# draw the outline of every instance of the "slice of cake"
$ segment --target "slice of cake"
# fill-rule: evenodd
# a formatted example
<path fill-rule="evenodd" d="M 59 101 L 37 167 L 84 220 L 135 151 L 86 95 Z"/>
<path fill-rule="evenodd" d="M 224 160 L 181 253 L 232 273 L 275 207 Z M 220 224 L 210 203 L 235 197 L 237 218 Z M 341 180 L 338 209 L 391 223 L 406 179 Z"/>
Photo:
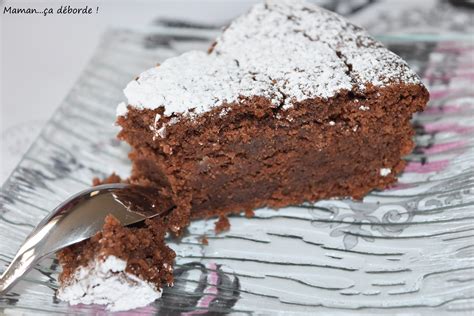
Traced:
<path fill-rule="evenodd" d="M 57 294 L 58 298 L 68 302 L 73 305 L 81 303 L 106 305 L 108 309 L 114 311 L 125 310 L 146 305 L 161 297 L 163 286 L 173 285 L 173 271 L 172 266 L 176 254 L 164 242 L 166 228 L 160 219 L 147 220 L 142 228 L 125 228 L 113 216 L 108 216 L 103 227 L 103 231 L 90 239 L 66 248 L 58 253 L 58 259 L 63 269 L 60 278 L 60 287 Z"/>
<path fill-rule="evenodd" d="M 428 100 L 427 90 L 406 63 L 361 29 L 333 13 L 303 1 L 266 1 L 232 23 L 215 42 L 208 52 L 192 51 L 171 59 L 143 73 L 125 88 L 127 103 L 119 104 L 117 122 L 122 128 L 119 136 L 134 148 L 130 154 L 133 166 L 130 182 L 158 186 L 170 193 L 177 207 L 166 217 L 146 222 L 144 228 L 124 228 L 110 218 L 102 233 L 87 241 L 63 250 L 59 256 L 63 270 L 59 298 L 73 302 L 109 304 L 113 309 L 132 308 L 156 299 L 164 285 L 171 284 L 174 252 L 165 245 L 163 240 L 166 229 L 179 234 L 191 219 L 219 216 L 217 230 L 228 229 L 225 215 L 264 206 L 277 207 L 332 197 L 361 197 L 374 188 L 382 189 L 395 182 L 397 174 L 405 168 L 402 157 L 411 152 L 413 131 L 410 122 L 413 113 L 423 110 Z"/>
<path fill-rule="evenodd" d="M 388 50 L 364 31 L 336 14 L 302 1 L 269 1 L 252 7 L 250 12 L 234 21 L 215 42 L 208 52 L 192 51 L 171 59 L 142 73 L 125 88 L 128 101 L 117 108 L 118 124 L 123 128 L 118 137 L 129 143 L 133 149 L 130 155 L 133 165 L 132 181 L 145 181 L 169 187 L 181 205 L 174 214 L 176 223 L 183 223 L 183 217 L 199 218 L 246 210 L 264 206 L 276 207 L 333 197 L 362 197 L 371 190 L 384 188 L 396 181 L 396 175 L 404 169 L 402 157 L 411 152 L 413 131 L 410 122 L 413 113 L 423 110 L 428 100 L 428 93 L 418 77 L 401 58 Z M 179 225 L 172 225 L 173 231 L 179 231 Z"/>

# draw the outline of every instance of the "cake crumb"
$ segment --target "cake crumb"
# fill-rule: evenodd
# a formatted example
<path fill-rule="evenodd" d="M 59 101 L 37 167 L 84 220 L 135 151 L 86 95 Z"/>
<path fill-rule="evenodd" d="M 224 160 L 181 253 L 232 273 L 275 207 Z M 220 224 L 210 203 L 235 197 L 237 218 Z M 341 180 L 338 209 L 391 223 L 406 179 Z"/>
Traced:
<path fill-rule="evenodd" d="M 117 107 L 116 112 L 116 116 L 126 116 L 128 111 L 127 104 L 125 102 L 121 102 Z"/>
<path fill-rule="evenodd" d="M 230 229 L 230 223 L 227 217 L 228 216 L 220 215 L 218 219 L 215 223 L 215 231 L 217 234 L 222 232 L 227 231 Z"/>
<path fill-rule="evenodd" d="M 124 182 L 119 175 L 118 176 L 115 172 L 106 178 L 102 179 L 101 179 L 97 177 L 94 177 L 92 181 L 92 186 L 96 186 L 104 184 L 110 184 Z"/>
<path fill-rule="evenodd" d="M 253 210 L 249 209 L 244 212 L 245 213 L 245 217 L 247 218 L 251 218 L 254 217 L 255 214 Z"/>
<path fill-rule="evenodd" d="M 162 147 L 162 149 L 165 154 L 172 155 L 173 152 L 172 147 L 166 144 L 163 144 Z"/>

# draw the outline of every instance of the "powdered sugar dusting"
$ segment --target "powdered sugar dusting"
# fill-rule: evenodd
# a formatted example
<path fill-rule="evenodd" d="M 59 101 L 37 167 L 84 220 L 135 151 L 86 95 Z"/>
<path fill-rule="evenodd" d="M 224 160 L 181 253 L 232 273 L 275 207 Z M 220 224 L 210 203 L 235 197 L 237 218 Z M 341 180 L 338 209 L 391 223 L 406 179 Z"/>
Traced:
<path fill-rule="evenodd" d="M 192 51 L 166 61 L 160 66 L 147 70 L 125 88 L 125 93 L 129 104 L 138 108 L 150 108 L 165 107 L 165 115 L 169 116 L 174 113 L 204 113 L 217 106 L 238 101 L 240 97 L 261 96 L 268 98 L 274 106 L 291 107 L 293 103 L 310 98 L 330 98 L 342 90 L 364 90 L 367 84 L 383 86 L 393 82 L 420 83 L 419 79 L 400 57 L 390 52 L 360 28 L 351 24 L 338 15 L 303 1 L 275 0 L 268 0 L 264 3 L 255 5 L 249 13 L 235 20 L 217 40 L 215 47 L 210 54 L 197 51 Z"/>
<path fill-rule="evenodd" d="M 72 305 L 81 304 L 97 304 L 106 305 L 107 309 L 113 311 L 118 311 L 131 309 L 147 305 L 152 302 L 161 297 L 161 289 L 157 289 L 154 285 L 141 279 L 136 276 L 125 271 L 127 262 L 114 256 L 109 256 L 103 259 L 98 258 L 93 261 L 86 267 L 80 267 L 75 273 L 70 280 L 61 286 L 58 291 L 58 298 L 62 300 L 67 301 Z"/>
<path fill-rule="evenodd" d="M 214 106 L 223 102 L 235 102 L 239 96 L 247 96 L 260 95 L 275 99 L 276 89 L 266 81 L 259 78 L 255 78 L 241 67 L 232 59 L 209 54 L 199 51 L 192 51 L 177 57 L 168 59 L 162 65 L 148 70 L 141 74 L 138 79 L 129 83 L 124 91 L 130 104 L 140 108 L 154 108 L 164 104 L 166 109 L 165 116 L 174 113 L 182 113 L 192 109 L 197 113 L 208 111 L 210 107 Z"/>
<path fill-rule="evenodd" d="M 380 175 L 384 177 L 389 175 L 391 173 L 391 169 L 389 168 L 381 168 L 380 171 Z"/>
<path fill-rule="evenodd" d="M 119 116 L 123 116 L 127 114 L 127 106 L 125 102 L 121 102 L 117 107 L 116 111 L 116 115 Z"/>

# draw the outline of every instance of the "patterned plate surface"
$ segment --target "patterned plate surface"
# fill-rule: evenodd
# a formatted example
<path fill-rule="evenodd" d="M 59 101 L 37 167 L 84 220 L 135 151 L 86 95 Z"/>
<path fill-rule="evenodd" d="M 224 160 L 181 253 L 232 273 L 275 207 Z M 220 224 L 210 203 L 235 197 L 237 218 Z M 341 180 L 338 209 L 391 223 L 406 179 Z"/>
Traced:
<path fill-rule="evenodd" d="M 474 304 L 474 136 L 474 90 L 474 44 L 470 42 L 397 41 L 385 43 L 403 57 L 422 75 L 431 92 L 429 108 L 413 120 L 417 127 L 415 152 L 407 158 L 409 163 L 397 186 L 389 190 L 373 192 L 361 202 L 346 200 L 331 200 L 285 208 L 278 211 L 259 209 L 251 220 L 238 215 L 231 218 L 231 231 L 217 236 L 213 234 L 213 221 L 195 221 L 180 243 L 169 241 L 177 253 L 174 288 L 166 288 L 163 298 L 152 305 L 133 312 L 147 314 L 173 315 L 182 313 L 186 315 L 231 313 L 236 314 L 272 314 L 283 311 L 301 314 L 323 312 L 335 315 L 356 312 L 363 314 L 414 314 L 472 313 Z M 114 139 L 118 129 L 114 125 L 115 107 L 122 99 L 122 87 L 139 72 L 169 57 L 191 49 L 205 49 L 217 31 L 209 28 L 190 29 L 156 26 L 152 32 L 112 31 L 106 34 L 100 48 L 68 96 L 0 191 L 0 270 L 4 269 L 25 237 L 38 221 L 66 197 L 88 186 L 94 176 L 104 177 L 115 171 L 127 177 L 130 166 L 127 156 L 128 148 Z M 0 298 L 0 312 L 71 313 L 100 313 L 105 310 L 99 306 L 69 306 L 55 298 L 57 260 L 51 258 L 43 262 L 7 295 Z M 209 246 L 201 245 L 203 234 L 209 239 Z"/>

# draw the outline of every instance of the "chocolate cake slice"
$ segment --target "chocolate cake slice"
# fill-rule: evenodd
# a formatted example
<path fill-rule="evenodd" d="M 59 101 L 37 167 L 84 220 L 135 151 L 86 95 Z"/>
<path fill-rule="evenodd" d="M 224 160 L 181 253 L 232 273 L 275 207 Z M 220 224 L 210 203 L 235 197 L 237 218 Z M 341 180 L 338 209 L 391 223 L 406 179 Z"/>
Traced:
<path fill-rule="evenodd" d="M 404 165 L 402 157 L 411 152 L 413 131 L 410 120 L 414 112 L 423 110 L 428 100 L 428 92 L 417 76 L 401 58 L 391 52 L 361 29 L 335 14 L 303 1 L 268 1 L 253 7 L 249 13 L 235 20 L 212 45 L 208 52 L 192 51 L 166 61 L 144 72 L 125 88 L 127 103 L 119 104 L 117 122 L 122 128 L 119 137 L 133 146 L 130 155 L 133 166 L 130 182 L 159 187 L 172 195 L 176 209 L 163 218 L 147 221 L 144 228 L 124 228 L 112 218 L 108 220 L 102 233 L 89 240 L 63 250 L 58 256 L 63 267 L 59 297 L 73 303 L 109 303 L 113 309 L 131 308 L 144 304 L 158 297 L 163 286 L 172 282 L 172 263 L 175 253 L 164 244 L 164 234 L 169 230 L 178 235 L 191 219 L 218 216 L 217 230 L 228 229 L 225 215 L 265 206 L 276 207 L 333 197 L 361 197 L 374 188 L 382 189 L 395 182 Z M 109 181 L 121 181 L 116 176 Z"/>
<path fill-rule="evenodd" d="M 348 197 L 361 198 L 372 189 L 382 189 L 395 182 L 397 174 L 405 168 L 402 157 L 411 152 L 413 131 L 410 122 L 413 113 L 423 110 L 428 100 L 428 92 L 418 77 L 401 58 L 391 52 L 361 29 L 336 14 L 302 1 L 267 1 L 253 7 L 250 12 L 234 21 L 213 44 L 208 52 L 192 51 L 171 59 L 142 73 L 124 89 L 128 102 L 119 105 L 117 122 L 123 128 L 118 137 L 129 143 L 133 149 L 130 155 L 133 165 L 132 181 L 145 181 L 170 188 L 180 205 L 175 214 L 177 223 L 183 223 L 183 217 L 200 218 L 242 211 L 264 206 L 275 207 L 333 197 Z M 172 226 L 172 230 L 179 231 L 179 224 Z"/>

